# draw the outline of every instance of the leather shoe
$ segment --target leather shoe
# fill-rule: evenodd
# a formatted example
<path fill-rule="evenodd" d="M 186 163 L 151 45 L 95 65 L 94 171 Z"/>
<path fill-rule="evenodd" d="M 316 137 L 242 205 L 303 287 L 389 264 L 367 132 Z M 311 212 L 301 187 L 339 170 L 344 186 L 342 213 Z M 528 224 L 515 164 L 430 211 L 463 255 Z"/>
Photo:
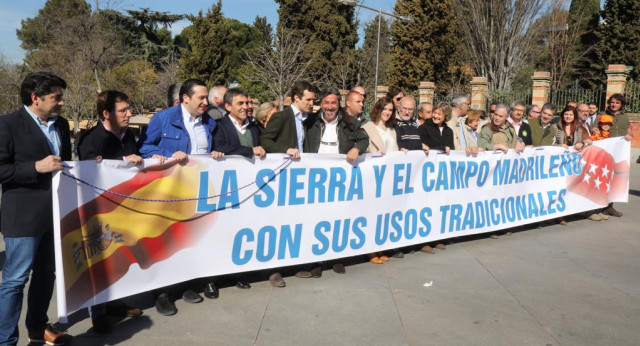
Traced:
<path fill-rule="evenodd" d="M 91 319 L 92 324 L 93 328 L 94 331 L 99 334 L 109 334 L 111 331 L 111 326 L 107 315 L 104 315 Z"/>
<path fill-rule="evenodd" d="M 199 303 L 203 301 L 203 299 L 198 293 L 191 289 L 188 289 L 183 292 L 182 299 L 186 302 L 192 304 Z"/>
<path fill-rule="evenodd" d="M 269 280 L 272 286 L 277 287 L 285 287 L 286 285 L 280 273 L 276 272 L 277 273 L 273 273 L 269 278 Z"/>
<path fill-rule="evenodd" d="M 44 343 L 56 346 L 60 345 L 64 345 L 70 342 L 72 338 L 72 336 L 64 332 L 60 331 L 54 326 L 51 324 L 46 324 L 46 326 L 40 330 L 34 331 L 29 331 L 28 336 L 29 342 L 40 343 Z"/>
<path fill-rule="evenodd" d="M 420 251 L 425 253 L 434 254 L 435 254 L 435 250 L 430 246 L 428 245 L 426 245 L 422 247 Z"/>
<path fill-rule="evenodd" d="M 319 266 L 318 266 L 311 269 L 310 273 L 313 278 L 320 278 L 322 275 L 322 268 Z"/>
<path fill-rule="evenodd" d="M 404 257 L 404 253 L 400 251 L 395 252 L 392 256 L 392 257 L 397 258 L 402 258 Z"/>
<path fill-rule="evenodd" d="M 250 289 L 251 287 L 252 286 L 248 283 L 243 281 L 239 281 L 236 283 L 236 287 L 242 289 Z"/>
<path fill-rule="evenodd" d="M 219 296 L 219 291 L 213 282 L 211 282 L 206 284 L 203 292 L 205 296 L 209 299 L 217 299 Z"/>
<path fill-rule="evenodd" d="M 623 214 L 615 209 L 614 210 L 613 206 L 609 206 L 611 207 L 608 207 L 602 211 L 602 214 L 610 216 L 619 217 L 623 216 Z"/>
<path fill-rule="evenodd" d="M 341 263 L 335 263 L 332 268 L 335 273 L 341 274 L 345 274 L 346 272 L 346 270 L 343 264 Z"/>
<path fill-rule="evenodd" d="M 299 271 L 295 273 L 295 277 L 300 278 L 311 278 L 312 276 L 312 274 L 308 271 Z"/>
<path fill-rule="evenodd" d="M 155 306 L 159 314 L 165 316 L 175 315 L 178 311 L 174 303 L 172 302 L 167 293 L 161 293 L 157 298 L 155 302 Z"/>

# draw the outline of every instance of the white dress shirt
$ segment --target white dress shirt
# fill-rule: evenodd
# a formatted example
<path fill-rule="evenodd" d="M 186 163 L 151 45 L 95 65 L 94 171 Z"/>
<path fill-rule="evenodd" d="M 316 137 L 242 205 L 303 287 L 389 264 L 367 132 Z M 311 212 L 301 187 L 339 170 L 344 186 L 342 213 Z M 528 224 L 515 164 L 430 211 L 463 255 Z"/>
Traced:
<path fill-rule="evenodd" d="M 202 115 L 198 115 L 195 119 L 186 109 L 182 103 L 181 108 L 182 112 L 183 120 L 185 127 L 189 136 L 190 144 L 190 152 L 187 154 L 198 155 L 205 155 L 209 154 L 208 142 L 206 132 L 205 126 L 202 122 Z"/>

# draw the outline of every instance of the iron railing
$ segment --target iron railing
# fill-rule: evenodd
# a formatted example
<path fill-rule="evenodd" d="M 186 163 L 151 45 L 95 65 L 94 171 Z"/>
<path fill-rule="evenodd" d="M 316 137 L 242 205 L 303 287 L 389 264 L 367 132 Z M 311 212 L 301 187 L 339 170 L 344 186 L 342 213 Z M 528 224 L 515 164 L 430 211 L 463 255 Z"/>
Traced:
<path fill-rule="evenodd" d="M 629 79 L 626 84 L 625 89 L 625 97 L 626 101 L 625 112 L 632 113 L 640 113 L 640 83 L 631 79 Z"/>

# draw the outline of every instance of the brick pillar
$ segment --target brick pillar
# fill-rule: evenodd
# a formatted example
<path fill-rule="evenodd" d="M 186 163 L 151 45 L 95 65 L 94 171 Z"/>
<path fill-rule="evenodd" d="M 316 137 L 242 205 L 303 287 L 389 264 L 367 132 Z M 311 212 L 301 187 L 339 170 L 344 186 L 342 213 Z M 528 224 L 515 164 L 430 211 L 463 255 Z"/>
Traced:
<path fill-rule="evenodd" d="M 489 85 L 487 77 L 474 77 L 470 83 L 471 87 L 471 109 L 478 110 L 486 111 L 486 107 L 488 94 L 488 89 Z"/>
<path fill-rule="evenodd" d="M 432 82 L 425 81 L 421 81 L 418 87 L 419 91 L 419 98 L 418 103 L 426 102 L 427 103 L 433 103 L 435 92 L 435 84 Z"/>
<path fill-rule="evenodd" d="M 551 86 L 551 77 L 550 72 L 542 71 L 538 71 L 534 73 L 532 77 L 533 82 L 532 99 L 532 104 L 542 107 L 546 103 L 549 101 L 550 90 Z"/>
<path fill-rule="evenodd" d="M 605 71 L 607 75 L 607 83 L 606 96 L 607 100 L 614 94 L 618 93 L 623 94 L 625 93 L 626 82 L 629 72 L 626 65 L 608 65 L 608 69 Z"/>
<path fill-rule="evenodd" d="M 387 96 L 387 95 L 389 88 L 388 86 L 380 85 L 377 86 L 376 94 L 377 92 L 376 100 L 384 97 Z"/>

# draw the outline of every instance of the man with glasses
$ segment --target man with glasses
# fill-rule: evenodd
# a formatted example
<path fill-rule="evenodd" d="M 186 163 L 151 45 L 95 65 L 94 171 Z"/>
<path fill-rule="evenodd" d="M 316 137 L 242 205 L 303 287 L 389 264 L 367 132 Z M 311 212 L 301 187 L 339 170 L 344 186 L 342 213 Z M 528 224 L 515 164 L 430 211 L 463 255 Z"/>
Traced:
<path fill-rule="evenodd" d="M 533 119 L 539 118 L 541 114 L 541 110 L 539 106 L 538 105 L 532 104 L 529 108 L 528 117 L 527 122 Z"/>
<path fill-rule="evenodd" d="M 589 117 L 589 112 L 590 114 L 589 106 L 586 104 L 582 103 L 578 105 L 577 110 L 578 116 L 580 121 L 584 126 L 587 130 L 588 135 L 591 136 L 592 128 L 588 123 L 587 121 Z"/>
<path fill-rule="evenodd" d="M 540 118 L 531 119 L 529 123 L 531 130 L 532 145 L 535 147 L 544 146 L 549 146 L 554 144 L 555 132 L 551 125 L 555 114 L 556 109 L 554 105 L 549 103 L 545 103 L 542 108 Z"/>
<path fill-rule="evenodd" d="M 397 138 L 398 147 L 399 149 L 414 150 L 422 150 L 422 144 L 421 142 L 417 123 L 414 116 L 415 108 L 415 101 L 413 97 L 409 96 L 405 96 L 400 101 L 400 106 L 398 110 L 398 121 L 395 129 Z"/>
<path fill-rule="evenodd" d="M 528 146 L 532 145 L 531 133 L 531 129 L 529 125 L 524 121 L 525 105 L 522 101 L 514 101 L 510 107 L 510 115 L 507 119 L 512 126 L 514 127 L 516 135 Z"/>
<path fill-rule="evenodd" d="M 454 94 L 450 104 L 452 109 L 452 117 L 447 125 L 452 128 L 455 128 L 455 124 L 457 123 L 457 119 L 465 117 L 469 109 L 471 104 L 470 99 L 468 95 L 463 93 Z"/>

